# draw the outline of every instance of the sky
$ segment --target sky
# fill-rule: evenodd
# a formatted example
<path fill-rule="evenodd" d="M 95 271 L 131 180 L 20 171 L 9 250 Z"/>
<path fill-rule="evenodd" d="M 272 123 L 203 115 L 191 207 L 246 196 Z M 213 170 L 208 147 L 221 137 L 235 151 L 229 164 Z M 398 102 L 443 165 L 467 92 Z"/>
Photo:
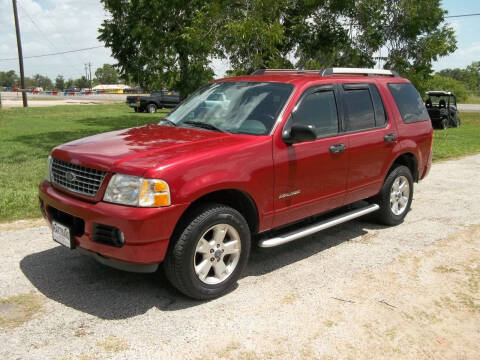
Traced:
<path fill-rule="evenodd" d="M 102 47 L 86 51 L 55 56 L 39 58 L 24 59 L 25 76 L 31 76 L 38 73 L 54 79 L 57 75 L 61 74 L 66 78 L 77 78 L 85 74 L 85 64 L 91 63 L 92 73 L 105 63 L 115 64 L 115 60 L 111 56 L 110 50 L 103 47 L 103 43 L 97 40 L 99 26 L 107 16 L 100 1 L 96 0 L 17 0 L 17 4 L 22 38 L 23 57 L 100 46 Z M 478 35 L 480 28 L 480 16 L 472 17 L 446 19 L 456 31 L 458 49 L 452 54 L 439 60 L 433 64 L 436 71 L 446 68 L 465 67 L 474 61 L 480 61 L 480 39 Z M 0 59 L 17 58 L 17 51 L 12 6 L 12 0 L 0 0 Z M 458 15 L 470 13 L 480 13 L 480 0 L 442 0 L 442 6 L 452 15 Z M 17 60 L 0 61 L 0 72 L 12 69 L 19 73 Z M 221 77 L 228 67 L 227 63 L 220 61 L 214 61 L 212 65 L 217 77 Z"/>

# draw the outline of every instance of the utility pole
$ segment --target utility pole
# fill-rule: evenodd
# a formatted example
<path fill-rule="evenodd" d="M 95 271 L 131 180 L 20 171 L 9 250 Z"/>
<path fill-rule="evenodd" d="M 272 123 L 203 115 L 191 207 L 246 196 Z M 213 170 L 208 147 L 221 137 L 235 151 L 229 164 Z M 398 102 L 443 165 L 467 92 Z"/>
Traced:
<path fill-rule="evenodd" d="M 90 86 L 90 90 L 92 90 L 92 77 L 91 68 L 91 64 L 89 61 L 88 67 L 89 65 L 89 70 Z"/>
<path fill-rule="evenodd" d="M 16 33 L 18 53 L 19 61 L 20 73 L 22 93 L 23 106 L 28 108 L 27 95 L 25 89 L 24 71 L 23 62 L 23 58 L 21 42 L 20 29 L 19 25 L 17 7 L 16 0 L 12 0 L 13 9 L 15 22 Z"/>

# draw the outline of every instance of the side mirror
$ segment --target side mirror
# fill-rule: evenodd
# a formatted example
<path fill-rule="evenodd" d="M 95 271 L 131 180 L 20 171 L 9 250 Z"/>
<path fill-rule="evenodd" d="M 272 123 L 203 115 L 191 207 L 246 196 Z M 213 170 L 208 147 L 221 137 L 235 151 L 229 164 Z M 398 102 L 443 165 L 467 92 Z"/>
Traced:
<path fill-rule="evenodd" d="M 283 141 L 288 144 L 312 141 L 316 140 L 316 135 L 314 131 L 312 126 L 308 126 L 300 124 L 293 124 L 289 130 L 284 130 L 282 137 Z"/>

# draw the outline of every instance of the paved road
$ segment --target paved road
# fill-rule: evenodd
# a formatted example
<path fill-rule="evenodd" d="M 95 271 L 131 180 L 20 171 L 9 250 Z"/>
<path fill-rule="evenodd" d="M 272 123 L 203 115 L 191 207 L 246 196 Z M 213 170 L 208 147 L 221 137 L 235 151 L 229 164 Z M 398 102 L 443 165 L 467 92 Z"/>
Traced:
<path fill-rule="evenodd" d="M 480 112 L 480 104 L 458 104 L 458 107 L 459 111 L 466 112 Z"/>
<path fill-rule="evenodd" d="M 254 250 L 245 275 L 232 293 L 207 303 L 189 300 L 179 294 L 167 284 L 161 274 L 130 274 L 107 268 L 53 243 L 48 226 L 24 227 L 26 222 L 0 226 L 0 358 L 5 359 L 174 359 L 286 359 L 341 358 L 364 359 L 421 358 L 480 359 L 480 262 L 480 194 L 477 181 L 480 170 L 480 155 L 434 165 L 428 178 L 416 186 L 412 210 L 403 225 L 387 228 L 370 223 L 364 219 L 351 222 L 279 248 Z"/>

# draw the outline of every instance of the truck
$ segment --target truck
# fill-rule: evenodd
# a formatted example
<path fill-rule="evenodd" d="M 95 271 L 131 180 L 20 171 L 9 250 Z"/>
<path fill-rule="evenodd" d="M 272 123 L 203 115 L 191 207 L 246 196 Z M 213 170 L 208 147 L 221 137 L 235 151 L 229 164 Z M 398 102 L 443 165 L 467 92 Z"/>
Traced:
<path fill-rule="evenodd" d="M 216 80 L 194 93 L 158 123 L 95 135 L 57 146 L 48 157 L 47 177 L 39 185 L 40 210 L 52 228 L 53 240 L 68 248 L 92 257 L 101 263 L 124 271 L 155 272 L 162 266 L 168 280 L 182 293 L 192 298 L 205 300 L 221 296 L 233 288 L 246 266 L 253 244 L 266 249 L 299 240 L 317 232 L 369 214 L 370 219 L 389 226 L 401 224 L 410 210 L 415 183 L 427 176 L 432 162 L 433 128 L 422 99 L 412 83 L 390 70 L 350 68 L 328 68 L 320 71 L 286 70 L 259 70 L 250 75 Z"/>
<path fill-rule="evenodd" d="M 161 91 L 152 91 L 150 96 L 127 96 L 126 103 L 129 107 L 133 108 L 135 112 L 142 112 L 155 113 L 157 109 L 168 108 L 173 108 L 178 105 L 180 101 L 180 97 L 178 92 L 166 90 Z"/>

